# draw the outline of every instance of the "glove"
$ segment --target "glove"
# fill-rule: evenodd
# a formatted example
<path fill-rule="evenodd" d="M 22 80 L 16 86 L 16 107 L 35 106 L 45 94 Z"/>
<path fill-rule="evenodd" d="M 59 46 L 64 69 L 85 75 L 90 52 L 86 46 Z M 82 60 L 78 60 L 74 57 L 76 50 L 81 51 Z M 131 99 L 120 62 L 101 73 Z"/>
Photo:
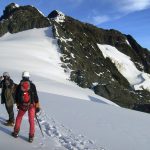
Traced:
<path fill-rule="evenodd" d="M 36 109 L 36 113 L 40 112 L 40 108 L 38 106 Z"/>
<path fill-rule="evenodd" d="M 35 111 L 37 114 L 40 110 L 40 107 L 39 102 L 37 103 L 35 103 Z"/>

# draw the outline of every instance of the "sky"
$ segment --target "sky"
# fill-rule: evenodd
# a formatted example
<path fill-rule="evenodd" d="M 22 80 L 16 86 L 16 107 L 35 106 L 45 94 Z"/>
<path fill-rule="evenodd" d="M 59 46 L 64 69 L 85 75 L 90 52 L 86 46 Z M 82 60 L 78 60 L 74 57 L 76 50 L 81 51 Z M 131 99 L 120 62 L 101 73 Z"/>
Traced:
<path fill-rule="evenodd" d="M 150 50 L 150 0 L 12 0 L 0 0 L 0 17 L 3 13 L 4 7 L 13 2 L 18 4 L 21 5 L 32 5 L 39 9 L 41 11 L 47 16 L 52 10 L 57 10 L 61 11 L 65 14 L 81 21 L 96 25 L 97 27 L 107 29 L 114 29 L 118 30 L 123 33 L 132 35 L 141 46 Z"/>

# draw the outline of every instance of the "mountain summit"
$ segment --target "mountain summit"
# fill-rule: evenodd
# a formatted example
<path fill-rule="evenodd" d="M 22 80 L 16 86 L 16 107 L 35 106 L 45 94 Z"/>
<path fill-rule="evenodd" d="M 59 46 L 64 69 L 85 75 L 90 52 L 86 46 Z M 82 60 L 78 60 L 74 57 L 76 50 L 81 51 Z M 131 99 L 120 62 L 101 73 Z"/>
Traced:
<path fill-rule="evenodd" d="M 62 13 L 62 12 L 55 10 L 51 12 L 48 16 L 48 18 L 53 19 L 57 22 L 64 22 L 65 18 L 65 14 Z"/>
<path fill-rule="evenodd" d="M 132 108 L 135 103 L 149 103 L 150 97 L 150 52 L 146 49 L 139 45 L 134 38 L 130 35 L 126 35 L 114 29 L 108 30 L 103 29 L 87 23 L 84 23 L 66 15 L 59 11 L 55 10 L 53 11 L 46 17 L 38 10 L 32 6 L 19 6 L 13 3 L 6 7 L 3 14 L 0 19 L 0 36 L 3 36 L 6 32 L 14 33 L 35 28 L 42 28 L 51 26 L 53 30 L 53 34 L 57 41 L 62 55 L 61 56 L 62 67 L 63 67 L 65 72 L 70 74 L 70 80 L 76 82 L 80 86 L 84 88 L 88 88 L 92 90 L 97 94 L 102 96 L 122 106 Z"/>
<path fill-rule="evenodd" d="M 14 3 L 12 3 L 8 5 L 3 12 L 3 14 L 0 18 L 0 36 L 1 36 L 8 32 L 12 33 L 16 33 L 22 31 L 35 28 L 39 28 L 46 27 L 50 26 L 50 24 L 49 20 L 45 17 L 44 17 L 42 13 L 34 7 L 32 6 L 20 6 Z"/>

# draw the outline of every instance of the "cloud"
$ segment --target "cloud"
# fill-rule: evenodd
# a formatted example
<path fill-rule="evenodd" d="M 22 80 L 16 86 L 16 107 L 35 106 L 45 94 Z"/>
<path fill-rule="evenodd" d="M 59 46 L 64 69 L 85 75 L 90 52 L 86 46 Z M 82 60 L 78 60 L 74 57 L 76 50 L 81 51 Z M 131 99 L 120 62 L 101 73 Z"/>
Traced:
<path fill-rule="evenodd" d="M 138 11 L 144 10 L 148 8 L 150 8 L 150 0 L 112 0 L 105 0 L 105 6 L 107 7 L 103 7 L 106 9 L 101 8 L 92 10 L 90 14 L 89 21 L 96 25 L 99 25 L 105 22 L 107 22 L 113 20 L 117 20 L 131 13 Z"/>
<path fill-rule="evenodd" d="M 98 25 L 102 23 L 106 22 L 110 20 L 110 17 L 106 15 L 101 15 L 103 16 L 100 15 L 96 15 L 98 16 L 93 16 L 91 20 L 92 20 L 93 24 Z"/>
<path fill-rule="evenodd" d="M 116 6 L 118 7 L 119 11 L 123 12 L 124 13 L 129 13 L 137 11 L 140 11 L 145 9 L 150 8 L 150 0 L 122 0 L 120 1 L 116 0 Z"/>

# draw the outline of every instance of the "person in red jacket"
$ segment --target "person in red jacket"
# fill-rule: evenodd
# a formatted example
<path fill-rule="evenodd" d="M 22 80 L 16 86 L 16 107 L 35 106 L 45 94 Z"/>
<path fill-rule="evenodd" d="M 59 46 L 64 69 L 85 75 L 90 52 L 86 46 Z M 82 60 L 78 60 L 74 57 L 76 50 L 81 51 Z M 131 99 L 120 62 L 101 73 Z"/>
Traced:
<path fill-rule="evenodd" d="M 35 117 L 35 113 L 38 113 L 40 110 L 39 103 L 39 99 L 37 93 L 36 87 L 29 79 L 30 75 L 29 72 L 25 71 L 22 74 L 22 79 L 16 90 L 16 93 L 15 98 L 18 110 L 18 116 L 17 114 L 14 130 L 12 133 L 12 136 L 16 137 L 14 138 L 18 137 L 18 132 L 19 134 L 20 126 L 24 115 L 28 110 L 28 117 L 30 126 L 29 131 L 29 142 L 32 142 L 34 137 L 35 129 L 34 119 Z"/>

